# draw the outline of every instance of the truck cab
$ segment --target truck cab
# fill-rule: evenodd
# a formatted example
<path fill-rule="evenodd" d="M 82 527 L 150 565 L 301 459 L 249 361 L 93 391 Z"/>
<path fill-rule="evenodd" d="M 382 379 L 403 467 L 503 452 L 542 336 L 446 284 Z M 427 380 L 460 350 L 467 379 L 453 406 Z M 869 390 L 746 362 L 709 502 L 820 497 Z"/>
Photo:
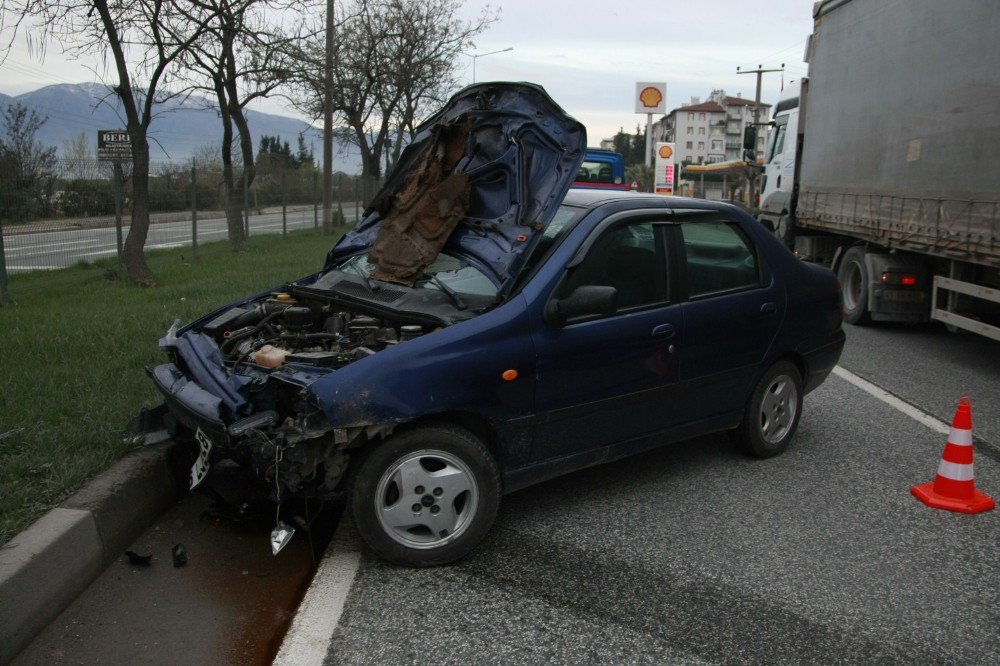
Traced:
<path fill-rule="evenodd" d="M 792 213 L 794 209 L 793 196 L 796 178 L 796 157 L 800 143 L 800 106 L 802 82 L 792 82 L 782 92 L 776 105 L 771 123 L 772 127 L 765 154 L 763 175 L 761 185 L 759 220 L 790 248 L 794 241 Z"/>
<path fill-rule="evenodd" d="M 584 162 L 580 166 L 571 187 L 579 189 L 607 189 L 628 191 L 630 187 L 625 181 L 625 170 L 624 157 L 620 154 L 613 151 L 593 148 L 587 148 Z"/>

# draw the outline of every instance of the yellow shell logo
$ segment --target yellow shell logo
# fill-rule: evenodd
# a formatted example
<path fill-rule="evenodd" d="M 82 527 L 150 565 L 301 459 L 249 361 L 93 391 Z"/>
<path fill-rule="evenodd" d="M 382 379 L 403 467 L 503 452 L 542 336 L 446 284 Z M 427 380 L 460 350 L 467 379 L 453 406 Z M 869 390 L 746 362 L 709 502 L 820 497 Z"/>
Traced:
<path fill-rule="evenodd" d="M 639 99 L 645 108 L 655 108 L 659 106 L 663 99 L 661 92 L 655 87 L 650 86 L 645 88 L 640 92 Z"/>
<path fill-rule="evenodd" d="M 671 158 L 673 151 L 669 146 L 663 146 L 659 149 L 658 153 L 661 158 L 666 159 Z"/>

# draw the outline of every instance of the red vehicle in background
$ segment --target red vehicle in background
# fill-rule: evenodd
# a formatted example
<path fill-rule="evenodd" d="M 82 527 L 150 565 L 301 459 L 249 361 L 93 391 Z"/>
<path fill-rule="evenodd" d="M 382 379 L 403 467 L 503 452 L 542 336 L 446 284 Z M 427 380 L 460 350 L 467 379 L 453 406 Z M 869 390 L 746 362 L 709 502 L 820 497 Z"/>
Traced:
<path fill-rule="evenodd" d="M 601 149 L 587 148 L 585 159 L 579 169 L 571 187 L 581 189 L 606 189 L 627 191 L 631 188 L 625 181 L 625 168 L 623 155 L 615 152 Z"/>

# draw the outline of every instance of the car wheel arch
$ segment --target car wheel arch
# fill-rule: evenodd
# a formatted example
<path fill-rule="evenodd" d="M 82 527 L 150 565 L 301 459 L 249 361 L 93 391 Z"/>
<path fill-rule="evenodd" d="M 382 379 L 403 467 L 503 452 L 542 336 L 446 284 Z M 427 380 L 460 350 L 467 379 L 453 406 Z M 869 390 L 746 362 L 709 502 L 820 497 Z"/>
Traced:
<path fill-rule="evenodd" d="M 760 378 L 774 366 L 784 361 L 790 362 L 797 370 L 803 383 L 808 375 L 808 368 L 804 357 L 799 351 L 788 351 L 772 359 L 767 363 L 762 363 L 759 368 L 755 380 L 755 384 L 760 381 Z"/>
<path fill-rule="evenodd" d="M 434 425 L 447 425 L 456 426 L 467 431 L 481 441 L 493 457 L 499 468 L 503 470 L 504 456 L 503 443 L 500 434 L 487 418 L 477 412 L 457 410 L 432 413 L 421 416 L 398 426 L 393 430 L 392 434 L 411 429 Z M 365 446 L 377 445 L 382 438 L 376 441 L 369 441 Z"/>

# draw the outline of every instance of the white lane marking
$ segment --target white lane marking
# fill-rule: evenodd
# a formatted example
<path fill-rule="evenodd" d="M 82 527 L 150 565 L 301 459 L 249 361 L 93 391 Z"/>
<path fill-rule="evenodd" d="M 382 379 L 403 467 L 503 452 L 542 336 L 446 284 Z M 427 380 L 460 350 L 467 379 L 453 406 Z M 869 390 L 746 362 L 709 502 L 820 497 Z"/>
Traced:
<path fill-rule="evenodd" d="M 87 246 L 94 246 L 105 241 L 102 239 L 86 238 L 78 240 L 57 242 L 41 240 L 23 244 L 13 243 L 8 247 L 21 250 L 28 249 L 48 249 L 63 246 L 74 246 L 78 247 Z M 10 242 L 6 238 L 5 242 Z M 10 238 L 18 238 L 14 236 Z"/>
<path fill-rule="evenodd" d="M 348 596 L 360 564 L 360 553 L 358 537 L 348 516 L 344 515 L 329 545 L 273 663 L 276 666 L 310 666 L 323 664 L 332 636 L 338 625 Z"/>
<path fill-rule="evenodd" d="M 26 266 L 16 265 L 7 265 L 7 270 L 10 272 L 29 271 L 36 270 L 57 270 L 62 268 L 66 268 L 66 266 L 45 265 L 30 265 Z"/>
<path fill-rule="evenodd" d="M 834 367 L 833 374 L 838 376 L 936 432 L 943 435 L 949 435 L 951 429 L 949 425 L 906 402 L 878 386 L 854 374 L 838 365 Z"/>

